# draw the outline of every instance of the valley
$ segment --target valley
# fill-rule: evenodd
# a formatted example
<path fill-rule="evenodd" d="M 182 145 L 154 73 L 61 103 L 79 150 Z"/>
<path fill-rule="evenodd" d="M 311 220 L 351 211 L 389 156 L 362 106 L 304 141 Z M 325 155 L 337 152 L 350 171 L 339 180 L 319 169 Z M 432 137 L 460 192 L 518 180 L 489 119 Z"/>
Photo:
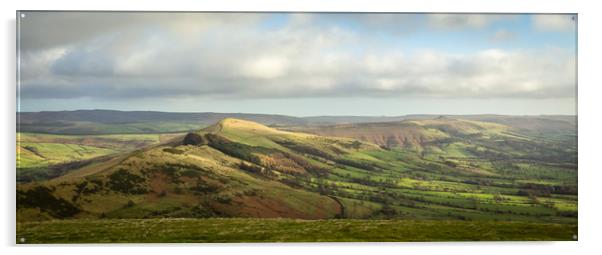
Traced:
<path fill-rule="evenodd" d="M 201 225 L 203 219 L 222 220 L 234 219 L 251 222 L 277 218 L 302 221 L 306 224 L 334 226 L 337 221 L 323 221 L 336 219 L 362 222 L 381 221 L 417 227 L 416 222 L 430 222 L 431 230 L 439 223 L 443 224 L 488 227 L 493 231 L 495 225 L 512 227 L 495 235 L 502 240 L 515 240 L 509 237 L 521 231 L 515 224 L 534 224 L 534 228 L 556 226 L 564 228 L 566 235 L 552 237 L 556 240 L 573 240 L 577 222 L 577 148 L 575 120 L 569 117 L 447 116 L 427 116 L 380 122 L 339 123 L 337 119 L 320 119 L 320 123 L 261 123 L 240 116 L 235 118 L 228 117 L 190 131 L 170 133 L 108 134 L 62 134 L 20 133 L 18 142 L 17 236 L 30 236 L 32 229 L 54 231 L 65 224 L 131 221 L 169 219 L 196 219 Z M 325 237 L 324 241 L 351 240 L 347 235 L 338 239 Z M 539 233 L 542 239 L 549 238 L 547 230 Z M 406 236 L 398 240 L 416 240 Z"/>

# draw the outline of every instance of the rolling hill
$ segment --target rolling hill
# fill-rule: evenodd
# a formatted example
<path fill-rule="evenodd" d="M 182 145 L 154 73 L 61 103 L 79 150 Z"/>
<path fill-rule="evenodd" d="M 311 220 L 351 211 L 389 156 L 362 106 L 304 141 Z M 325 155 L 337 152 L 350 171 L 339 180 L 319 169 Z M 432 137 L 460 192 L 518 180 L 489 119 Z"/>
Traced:
<path fill-rule="evenodd" d="M 104 156 L 82 166 L 75 166 L 60 176 L 46 181 L 19 183 L 17 194 L 17 215 L 20 222 L 51 219 L 86 218 L 196 218 L 219 217 L 324 219 L 335 218 L 370 218 L 492 220 L 576 223 L 577 198 L 576 180 L 576 148 L 564 145 L 561 141 L 515 133 L 512 127 L 496 123 L 447 118 L 405 121 L 392 123 L 374 123 L 331 126 L 319 135 L 314 128 L 303 132 L 279 129 L 243 119 L 226 118 L 210 126 L 134 150 Z"/>
<path fill-rule="evenodd" d="M 440 117 L 496 123 L 512 127 L 523 132 L 540 133 L 576 133 L 577 116 L 558 115 L 518 116 L 496 115 L 430 115 L 378 116 L 326 116 L 298 117 L 270 114 L 194 112 L 189 113 L 171 112 L 96 110 L 78 110 L 70 111 L 17 112 L 17 118 L 18 122 L 17 131 L 54 134 L 81 135 L 122 134 L 140 134 L 186 132 L 211 125 L 225 118 L 236 118 L 260 123 L 267 126 L 284 127 L 309 127 L 347 124 L 397 122 L 408 120 L 432 120 Z"/>

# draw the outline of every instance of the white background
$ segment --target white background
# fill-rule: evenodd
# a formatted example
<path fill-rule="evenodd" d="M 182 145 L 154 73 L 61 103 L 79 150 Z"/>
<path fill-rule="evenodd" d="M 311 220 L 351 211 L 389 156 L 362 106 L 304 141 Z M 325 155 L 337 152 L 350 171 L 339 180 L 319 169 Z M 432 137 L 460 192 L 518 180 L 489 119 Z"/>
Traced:
<path fill-rule="evenodd" d="M 175 0 L 122 0 L 80 1 L 54 0 L 50 1 L 6 0 L 0 2 L 2 38 L 0 69 L 2 80 L 0 95 L 0 120 L 1 162 L 4 168 L 0 170 L 1 177 L 0 242 L 3 254 L 128 254 L 263 254 L 304 254 L 388 254 L 393 253 L 416 254 L 558 254 L 587 254 L 601 251 L 600 219 L 602 180 L 600 165 L 600 133 L 602 129 L 600 118 L 600 75 L 602 71 L 600 63 L 600 36 L 602 32 L 601 9 L 595 5 L 596 1 L 531 1 L 499 0 L 475 1 L 466 0 L 414 1 L 409 2 L 376 0 L 362 1 L 325 1 L 277 1 L 240 0 L 230 1 Z M 579 134 L 579 242 L 500 242 L 404 243 L 280 244 L 166 244 L 142 245 L 15 245 L 15 114 L 16 110 L 15 53 L 15 22 L 16 10 L 159 10 L 182 11 L 332 11 L 383 12 L 547 12 L 578 13 L 578 63 L 579 91 L 578 96 Z"/>

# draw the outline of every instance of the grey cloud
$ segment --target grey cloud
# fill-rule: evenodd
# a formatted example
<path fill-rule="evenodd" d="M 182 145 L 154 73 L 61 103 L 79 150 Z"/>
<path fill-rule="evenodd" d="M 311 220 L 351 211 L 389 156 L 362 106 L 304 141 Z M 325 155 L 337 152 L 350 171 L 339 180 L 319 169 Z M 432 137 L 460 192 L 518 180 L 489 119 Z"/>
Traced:
<path fill-rule="evenodd" d="M 512 19 L 516 17 L 515 15 L 482 14 L 431 14 L 427 16 L 428 18 L 428 24 L 432 27 L 436 28 L 451 29 L 478 28 L 482 28 L 488 25 L 493 22 L 506 19 Z"/>
<path fill-rule="evenodd" d="M 138 23 L 142 24 L 150 16 L 143 14 L 139 14 L 123 15 L 119 13 L 89 12 L 27 12 L 25 17 L 20 20 L 21 31 L 20 36 L 21 47 L 25 50 L 31 50 L 49 48 L 76 43 L 114 30 L 118 28 L 123 29 Z"/>
<path fill-rule="evenodd" d="M 536 30 L 550 32 L 548 31 L 563 32 L 574 31 L 576 27 L 576 16 L 571 14 L 548 14 L 544 15 L 534 15 L 532 18 L 533 25 Z"/>
<path fill-rule="evenodd" d="M 497 31 L 490 37 L 490 40 L 493 42 L 505 42 L 514 40 L 517 36 L 516 33 L 511 32 L 503 29 L 501 29 Z"/>
<path fill-rule="evenodd" d="M 94 51 L 87 51 L 70 51 L 54 62 L 50 68 L 52 72 L 57 75 L 74 76 L 109 76 L 113 75 L 113 67 L 116 60 L 107 55 L 102 52 Z"/>
<path fill-rule="evenodd" d="M 80 42 L 96 38 L 100 35 L 109 35 L 113 33 L 128 33 L 139 34 L 141 29 L 150 29 L 157 27 L 173 31 L 184 30 L 191 32 L 209 26 L 218 24 L 222 26 L 237 25 L 254 22 L 262 18 L 263 14 L 235 13 L 173 13 L 165 12 L 161 13 L 145 12 L 64 12 L 58 11 L 42 12 L 35 11 L 26 13 L 26 17 L 20 20 L 20 42 L 22 50 L 31 50 L 44 49 L 76 44 Z"/>

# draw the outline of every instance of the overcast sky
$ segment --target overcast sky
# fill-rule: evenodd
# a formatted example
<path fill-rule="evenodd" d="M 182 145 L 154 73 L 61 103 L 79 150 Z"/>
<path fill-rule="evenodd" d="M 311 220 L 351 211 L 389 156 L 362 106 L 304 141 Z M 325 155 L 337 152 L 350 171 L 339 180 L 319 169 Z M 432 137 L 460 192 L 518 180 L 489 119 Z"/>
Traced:
<path fill-rule="evenodd" d="M 257 13 L 194 13 L 26 12 L 20 18 L 20 111 L 96 109 L 176 111 L 183 112 L 231 112 L 270 113 L 300 116 L 331 115 L 397 115 L 426 113 L 441 114 L 575 114 L 576 68 L 576 18 L 571 15 L 487 15 L 465 14 L 315 14 Z"/>

